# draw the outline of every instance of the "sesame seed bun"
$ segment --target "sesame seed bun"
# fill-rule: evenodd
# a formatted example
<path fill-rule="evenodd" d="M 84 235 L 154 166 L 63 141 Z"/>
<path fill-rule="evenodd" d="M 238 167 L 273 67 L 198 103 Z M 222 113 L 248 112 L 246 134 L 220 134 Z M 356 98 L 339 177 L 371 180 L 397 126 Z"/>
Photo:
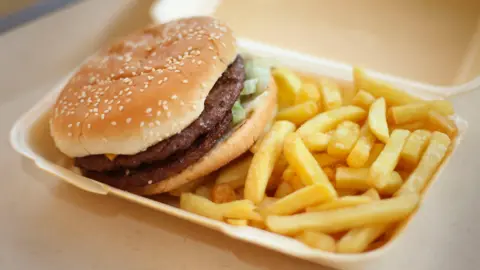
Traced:
<path fill-rule="evenodd" d="M 196 163 L 190 166 L 179 174 L 156 183 L 139 188 L 128 190 L 132 192 L 143 195 L 152 195 L 171 191 L 185 184 L 205 176 L 224 166 L 241 155 L 246 152 L 263 133 L 265 128 L 271 121 L 276 110 L 277 90 L 275 83 L 272 80 L 267 90 L 267 95 L 261 95 L 262 99 L 242 125 L 236 128 L 232 134 L 219 143 Z"/>
<path fill-rule="evenodd" d="M 150 27 L 127 37 L 90 58 L 69 81 L 60 94 L 55 104 L 50 126 L 52 136 L 57 147 L 65 154 L 71 157 L 80 157 L 97 154 L 115 154 L 132 155 L 143 151 L 149 147 L 181 131 L 198 118 L 204 109 L 205 99 L 215 83 L 226 69 L 236 58 L 237 50 L 234 37 L 228 27 L 209 17 L 193 17 Z"/>

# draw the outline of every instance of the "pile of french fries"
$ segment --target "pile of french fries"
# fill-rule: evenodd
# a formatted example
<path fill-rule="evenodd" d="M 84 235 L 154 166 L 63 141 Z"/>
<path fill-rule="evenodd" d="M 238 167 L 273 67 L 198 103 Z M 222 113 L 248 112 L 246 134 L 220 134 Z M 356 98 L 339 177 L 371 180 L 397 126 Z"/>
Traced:
<path fill-rule="evenodd" d="M 210 181 L 203 179 L 190 183 L 173 193 L 181 196 L 180 207 L 190 212 L 238 226 L 251 226 L 292 237 L 313 248 L 340 253 L 359 253 L 379 247 L 387 241 L 401 222 L 408 218 L 419 204 L 420 196 L 450 150 L 458 129 L 450 117 L 454 112 L 452 105 L 445 100 L 425 101 L 382 82 L 374 80 L 359 69 L 353 70 L 354 86 L 341 87 L 339 82 L 324 78 L 305 78 L 285 68 L 275 68 L 273 73 L 278 89 L 278 99 L 279 111 L 271 128 L 251 149 L 249 153 L 218 171 Z"/>

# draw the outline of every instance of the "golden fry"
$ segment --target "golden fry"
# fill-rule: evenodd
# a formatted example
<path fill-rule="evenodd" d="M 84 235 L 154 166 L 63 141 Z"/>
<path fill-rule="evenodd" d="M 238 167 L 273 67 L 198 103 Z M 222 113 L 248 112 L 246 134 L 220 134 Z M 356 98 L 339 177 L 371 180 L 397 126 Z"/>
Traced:
<path fill-rule="evenodd" d="M 333 129 L 340 123 L 347 120 L 355 122 L 361 121 L 365 119 L 368 113 L 363 109 L 359 107 L 349 105 L 351 106 L 345 106 L 340 108 L 325 112 L 319 114 L 306 122 L 301 126 L 300 126 L 296 132 L 298 134 L 303 138 L 305 138 L 313 134 L 320 132 L 327 132 Z"/>
<path fill-rule="evenodd" d="M 211 199 L 211 187 L 205 186 L 200 186 L 196 188 L 195 193 L 197 195 L 205 198 L 209 200 Z"/>
<path fill-rule="evenodd" d="M 383 150 L 383 149 L 385 145 L 381 143 L 375 143 L 373 146 L 368 159 L 364 166 L 362 167 L 369 168 L 378 157 Z"/>
<path fill-rule="evenodd" d="M 394 125 L 392 129 L 402 129 L 412 131 L 412 132 L 416 130 L 425 128 L 425 122 L 421 121 L 416 121 L 418 122 L 413 122 L 405 124 L 399 125 Z"/>
<path fill-rule="evenodd" d="M 307 102 L 295 105 L 285 108 L 279 111 L 276 117 L 277 120 L 284 120 L 289 121 L 298 125 L 302 124 L 316 115 L 319 111 L 317 103 L 313 101 L 305 101 Z"/>
<path fill-rule="evenodd" d="M 312 134 L 304 138 L 303 139 L 304 142 L 307 148 L 312 152 L 318 152 L 325 151 L 331 138 L 331 136 L 325 133 L 317 132 L 319 133 Z"/>
<path fill-rule="evenodd" d="M 261 209 L 262 214 L 266 215 L 288 215 L 293 214 L 310 206 L 315 205 L 322 202 L 330 200 L 334 198 L 326 185 L 322 184 L 314 184 L 300 189 L 278 200 L 272 204 L 265 208 Z"/>
<path fill-rule="evenodd" d="M 424 101 L 424 102 L 428 103 L 431 109 L 439 113 L 444 116 L 449 116 L 454 114 L 454 109 L 453 105 L 450 101 L 446 100 L 432 100 L 430 101 Z"/>
<path fill-rule="evenodd" d="M 372 133 L 381 141 L 385 143 L 389 140 L 389 132 L 388 125 L 386 119 L 386 104 L 384 98 L 378 98 L 370 107 L 368 118 L 368 124 Z"/>
<path fill-rule="evenodd" d="M 335 239 L 331 236 L 327 234 L 322 233 L 313 231 L 305 231 L 295 237 L 296 239 L 313 248 L 325 251 L 333 252 L 336 250 L 336 246 Z"/>
<path fill-rule="evenodd" d="M 304 230 L 312 230 L 325 233 L 333 233 L 374 224 L 389 223 L 399 221 L 409 216 L 418 205 L 420 198 L 418 194 L 410 194 L 378 201 L 372 201 L 372 202 L 356 206 L 328 211 L 304 213 L 290 216 L 268 216 L 265 221 L 268 229 L 273 232 L 277 233 L 290 235 L 298 233 Z"/>
<path fill-rule="evenodd" d="M 217 220 L 223 220 L 223 213 L 218 209 L 218 205 L 207 199 L 202 196 L 200 196 L 190 193 L 183 193 L 180 197 L 180 208 L 193 213 L 210 218 Z"/>
<path fill-rule="evenodd" d="M 374 80 L 366 75 L 364 71 L 356 67 L 353 72 L 354 79 L 354 83 L 357 91 L 361 89 L 366 91 L 373 95 L 375 98 L 383 97 L 388 105 L 389 106 L 394 106 L 415 103 L 422 101 L 420 98 L 416 97 L 385 83 Z"/>
<path fill-rule="evenodd" d="M 337 170 L 330 167 L 324 167 L 321 169 L 323 169 L 325 174 L 326 174 L 330 181 L 334 181 L 335 179 L 335 170 Z"/>
<path fill-rule="evenodd" d="M 423 153 L 428 145 L 431 136 L 431 132 L 426 130 L 417 130 L 412 132 L 408 138 L 402 150 L 401 155 L 401 160 L 407 167 L 412 168 L 416 167 Z"/>
<path fill-rule="evenodd" d="M 371 188 L 371 184 L 369 182 L 369 168 L 355 168 L 341 167 L 337 169 L 335 183 L 336 188 L 341 189 L 349 189 L 356 190 L 365 191 Z M 377 188 L 379 192 L 383 195 L 392 195 L 399 189 L 403 182 L 401 177 L 398 172 L 394 171 L 387 176 L 382 179 L 382 181 L 384 184 L 381 188 Z"/>
<path fill-rule="evenodd" d="M 429 110 L 429 105 L 426 103 L 417 103 L 413 104 L 409 104 L 398 106 L 391 107 L 389 110 L 389 114 L 394 124 L 399 125 L 419 121 L 423 121 L 427 118 Z"/>
<path fill-rule="evenodd" d="M 272 71 L 272 75 L 274 78 L 278 89 L 277 93 L 278 99 L 278 104 L 280 108 L 284 108 L 293 105 L 296 96 L 302 84 L 302 82 L 298 76 L 293 72 L 286 68 L 277 68 Z"/>
<path fill-rule="evenodd" d="M 370 197 L 366 196 L 343 196 L 328 202 L 322 203 L 318 205 L 306 208 L 306 212 L 314 212 L 323 211 L 342 208 L 355 206 L 367 203 L 373 200 Z"/>
<path fill-rule="evenodd" d="M 355 96 L 352 101 L 352 104 L 356 106 L 360 107 L 366 110 L 369 110 L 371 104 L 375 101 L 375 97 L 369 93 L 361 89 L 360 89 Z"/>
<path fill-rule="evenodd" d="M 303 83 L 296 95 L 295 100 L 295 105 L 304 103 L 308 101 L 312 101 L 318 104 L 320 101 L 320 94 L 317 88 L 314 84 L 307 83 Z"/>
<path fill-rule="evenodd" d="M 332 196 L 332 197 L 336 197 L 336 193 L 328 178 L 313 156 L 308 150 L 299 136 L 295 133 L 291 133 L 286 137 L 284 145 L 284 154 L 288 162 L 292 167 L 303 183 L 306 186 L 318 183 L 324 184 L 328 189 Z"/>
<path fill-rule="evenodd" d="M 370 185 L 378 189 L 383 189 L 386 185 L 385 181 L 388 177 L 393 171 L 398 163 L 402 149 L 410 132 L 406 130 L 397 130 L 399 129 L 393 131 L 390 138 L 385 146 L 383 150 L 375 161 L 370 168 L 369 175 L 369 181 Z"/>
<path fill-rule="evenodd" d="M 445 133 L 451 138 L 452 138 L 456 135 L 458 131 L 454 121 L 445 116 L 444 116 L 439 113 L 435 111 L 431 110 L 428 114 L 428 121 L 432 129 Z"/>
<path fill-rule="evenodd" d="M 284 140 L 287 135 L 288 134 L 294 131 L 295 127 L 292 123 L 285 121 L 276 121 L 271 130 L 267 133 L 261 144 L 258 152 L 254 154 L 247 176 L 245 184 L 245 190 L 244 192 L 245 198 L 257 204 L 261 202 L 265 195 L 265 191 L 270 177 L 277 161 L 280 157 Z"/>
<path fill-rule="evenodd" d="M 430 179 L 438 168 L 446 155 L 451 143 L 450 138 L 446 134 L 439 132 L 433 132 L 429 143 L 427 148 L 424 153 L 418 165 L 414 171 L 413 171 L 397 193 L 396 194 L 397 196 L 412 193 L 421 193 L 427 184 Z"/>
<path fill-rule="evenodd" d="M 335 109 L 336 109 L 342 106 L 342 99 L 341 92 L 339 87 L 334 81 L 327 79 L 322 79 L 319 83 L 319 89 L 322 97 L 323 107 L 325 111 L 329 111 Z"/>
<path fill-rule="evenodd" d="M 359 125 L 350 121 L 346 121 L 339 124 L 328 144 L 327 153 L 332 156 L 344 159 L 348 156 L 358 139 L 360 135 L 360 129 Z"/>
<path fill-rule="evenodd" d="M 370 130 L 368 124 L 362 126 L 360 133 L 360 137 L 351 151 L 347 158 L 347 164 L 351 167 L 355 168 L 359 168 L 364 167 L 368 160 L 372 149 L 374 145 L 376 138 Z"/>

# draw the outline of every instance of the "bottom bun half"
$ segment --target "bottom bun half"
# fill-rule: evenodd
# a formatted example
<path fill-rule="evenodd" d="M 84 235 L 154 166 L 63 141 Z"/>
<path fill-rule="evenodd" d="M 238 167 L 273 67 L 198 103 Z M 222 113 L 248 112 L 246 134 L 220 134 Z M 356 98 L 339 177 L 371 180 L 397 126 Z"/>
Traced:
<path fill-rule="evenodd" d="M 233 131 L 230 136 L 224 139 L 220 142 L 208 153 L 204 156 L 196 163 L 190 166 L 179 174 L 154 184 L 149 185 L 139 188 L 130 189 L 131 192 L 143 195 L 153 195 L 171 191 L 179 187 L 209 174 L 224 166 L 241 155 L 246 152 L 263 133 L 265 128 L 271 121 L 276 109 L 277 93 L 277 89 L 275 84 L 272 80 L 267 90 L 268 94 L 263 96 L 263 100 L 242 124 Z"/>

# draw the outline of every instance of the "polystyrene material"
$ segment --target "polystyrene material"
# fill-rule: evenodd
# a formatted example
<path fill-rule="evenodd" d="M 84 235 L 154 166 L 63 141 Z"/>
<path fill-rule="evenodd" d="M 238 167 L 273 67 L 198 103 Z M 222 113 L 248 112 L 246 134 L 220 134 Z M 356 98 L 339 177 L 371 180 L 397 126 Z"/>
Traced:
<path fill-rule="evenodd" d="M 293 239 L 251 227 L 237 227 L 184 211 L 174 206 L 120 190 L 81 176 L 72 166 L 72 162 L 56 149 L 48 131 L 48 115 L 56 97 L 67 80 L 64 80 L 18 120 L 11 131 L 10 137 L 11 143 L 15 150 L 35 162 L 38 167 L 83 190 L 102 195 L 113 195 L 221 232 L 231 237 L 293 256 L 336 268 L 342 268 L 359 267 L 365 263 L 369 263 L 388 252 L 391 246 L 397 241 L 397 237 L 379 249 L 366 253 L 350 255 L 331 253 L 312 249 Z M 351 67 L 293 52 L 284 50 L 250 41 L 240 40 L 239 45 L 243 53 L 255 56 L 263 56 L 272 59 L 279 65 L 290 67 L 295 70 L 351 81 Z M 374 79 L 382 79 L 394 85 L 399 86 L 416 95 L 425 99 L 440 98 L 436 93 L 424 88 L 417 84 L 376 73 L 369 73 Z M 455 121 L 459 129 L 459 134 L 456 140 L 451 154 L 443 164 L 440 170 L 431 181 L 442 180 L 441 171 L 447 164 L 465 134 L 468 124 L 458 116 L 454 116 Z M 400 232 L 398 237 L 403 236 Z"/>

